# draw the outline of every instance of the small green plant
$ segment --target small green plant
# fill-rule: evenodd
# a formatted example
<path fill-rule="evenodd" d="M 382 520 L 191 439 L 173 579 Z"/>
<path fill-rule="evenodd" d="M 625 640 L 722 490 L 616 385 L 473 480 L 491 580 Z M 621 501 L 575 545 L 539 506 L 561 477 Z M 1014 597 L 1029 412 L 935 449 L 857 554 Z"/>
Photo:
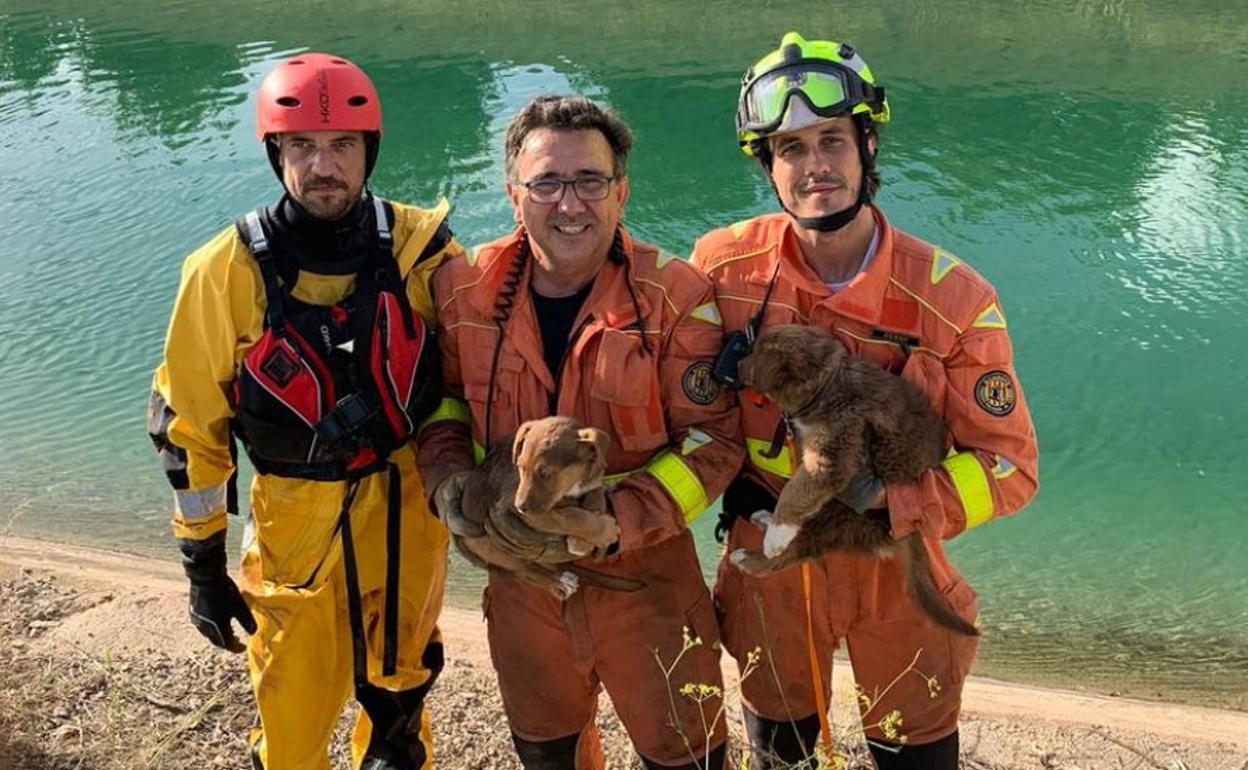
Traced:
<path fill-rule="evenodd" d="M 821 743 L 812 755 L 796 763 L 787 764 L 774 757 L 766 758 L 764 765 L 773 770 L 872 770 L 874 763 L 870 756 L 869 745 L 896 752 L 908 742 L 903 714 L 900 708 L 882 712 L 880 708 L 890 692 L 907 676 L 918 676 L 923 680 L 931 698 L 939 697 L 942 689 L 938 679 L 920 670 L 917 665 L 924 649 L 919 647 L 910 663 L 884 687 L 869 692 L 856 683 L 843 710 L 856 709 L 860 718 L 851 720 L 849 725 L 831 724 L 830 741 Z M 740 676 L 734 693 L 725 693 L 721 686 L 702 682 L 688 682 L 675 686 L 674 677 L 678 666 L 687 653 L 704 643 L 686 627 L 682 629 L 682 648 L 670 663 L 664 662 L 657 649 L 651 651 L 667 686 L 670 726 L 682 740 L 694 765 L 704 769 L 709 767 L 709 749 L 711 737 L 727 717 L 728 696 L 740 697 L 739 687 L 766 662 L 783 698 L 784 689 L 769 650 L 757 647 L 748 652 L 740 668 Z M 677 697 L 693 702 L 702 716 L 703 744 L 708 749 L 700 758 L 696 755 L 692 742 L 680 724 Z M 745 736 L 734 729 L 728 739 L 743 748 L 739 766 L 743 770 L 751 767 L 750 747 Z M 867 737 L 867 731 L 877 731 L 888 743 L 879 743 Z"/>
<path fill-rule="evenodd" d="M 722 686 L 701 682 L 687 682 L 676 688 L 673 681 L 674 672 L 687 653 L 703 644 L 701 637 L 693 635 L 686 625 L 682 630 L 682 648 L 670 663 L 664 662 L 657 648 L 651 651 L 665 682 L 669 701 L 668 723 L 681 739 L 694 765 L 705 770 L 710 766 L 711 739 L 726 716 L 726 702 Z M 682 727 L 676 699 L 677 695 L 696 704 L 701 719 L 705 751 L 702 757 L 698 757 L 688 736 Z M 748 653 L 746 663 L 741 670 L 740 680 L 744 681 L 758 666 L 761 659 L 761 650 L 757 648 Z M 712 648 L 718 652 L 722 648 L 717 641 Z"/>

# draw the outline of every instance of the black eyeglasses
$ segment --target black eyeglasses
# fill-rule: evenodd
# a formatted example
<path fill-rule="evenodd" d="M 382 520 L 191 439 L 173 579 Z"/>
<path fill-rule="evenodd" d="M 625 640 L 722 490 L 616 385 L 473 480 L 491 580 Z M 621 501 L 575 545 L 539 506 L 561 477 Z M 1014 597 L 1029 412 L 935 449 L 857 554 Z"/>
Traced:
<path fill-rule="evenodd" d="M 550 177 L 520 183 L 527 191 L 530 201 L 541 204 L 560 203 L 568 186 L 573 188 L 577 197 L 582 201 L 588 202 L 603 200 L 608 196 L 610 184 L 616 177 L 592 175 L 568 179 Z"/>

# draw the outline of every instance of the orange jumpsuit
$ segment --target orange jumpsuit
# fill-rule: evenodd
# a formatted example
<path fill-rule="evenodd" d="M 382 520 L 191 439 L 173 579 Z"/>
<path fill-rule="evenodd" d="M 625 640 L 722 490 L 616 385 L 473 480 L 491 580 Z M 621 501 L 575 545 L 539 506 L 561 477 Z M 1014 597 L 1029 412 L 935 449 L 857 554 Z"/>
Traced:
<path fill-rule="evenodd" d="M 583 586 L 564 603 L 502 571 L 492 570 L 484 601 L 491 652 L 511 730 L 525 741 L 544 742 L 581 733 L 577 767 L 603 766 L 593 722 L 599 689 L 604 684 L 639 754 L 657 763 L 678 766 L 695 758 L 671 723 L 671 703 L 698 760 L 709 746 L 698 704 L 676 691 L 686 683 L 721 686 L 717 623 L 688 527 L 723 490 L 739 469 L 742 458 L 739 415 L 733 397 L 710 377 L 712 361 L 721 344 L 722 324 L 708 279 L 688 263 L 623 235 L 626 265 L 607 260 L 577 318 L 560 371 L 548 371 L 529 289 L 531 257 L 516 269 L 522 235 L 518 231 L 440 268 L 434 279 L 448 400 L 420 433 L 418 460 L 429 491 L 452 471 L 468 469 L 484 453 L 486 409 L 501 296 L 515 294 L 497 367 L 488 441 L 494 444 L 514 433 L 522 422 L 556 413 L 608 432 L 613 440 L 606 470 L 615 484 L 609 497 L 620 527 L 619 554 L 589 565 L 600 571 L 645 581 L 646 588 L 631 594 Z M 669 666 L 681 652 L 684 627 L 702 643 L 686 652 L 667 683 L 653 651 Z M 721 719 L 708 738 L 712 750 L 724 740 Z M 720 703 L 716 697 L 702 705 L 709 725 Z"/>
<path fill-rule="evenodd" d="M 711 277 L 727 330 L 744 329 L 760 307 L 778 261 L 778 276 L 764 315 L 763 329 L 780 324 L 809 324 L 830 330 L 853 352 L 920 386 L 948 425 L 953 445 L 947 460 L 912 484 L 887 486 L 887 501 L 894 538 L 921 530 L 930 551 L 936 583 L 955 610 L 973 622 L 977 617 L 977 595 L 947 559 L 941 542 L 999 516 L 1012 514 L 1026 505 L 1037 491 L 1037 447 L 1033 425 L 1014 371 L 1005 319 L 992 286 L 956 257 L 891 227 L 880 211 L 873 209 L 878 239 L 874 260 L 849 286 L 834 294 L 806 263 L 788 215 L 766 215 L 711 232 L 697 242 L 692 261 Z M 948 632 L 928 621 L 910 601 L 894 560 L 834 554 L 810 565 L 812 618 L 820 669 L 828 687 L 831 652 L 842 637 L 847 642 L 857 682 L 869 694 L 884 693 L 864 717 L 869 737 L 884 739 L 882 730 L 870 726 L 898 708 L 909 744 L 934 742 L 956 731 L 962 684 L 976 654 L 977 640 Z M 725 646 L 739 660 L 756 646 L 772 656 L 785 688 L 782 696 L 772 676 L 753 675 L 743 683 L 743 695 L 751 711 L 773 721 L 807 717 L 817 711 L 809 654 L 802 569 L 793 569 L 761 580 L 746 575 L 724 559 L 719 567 L 716 594 Z M 742 416 L 748 457 L 742 473 L 776 495 L 792 472 L 792 446 L 773 459 L 765 457 L 782 416 L 772 404 L 761 407 L 742 399 Z M 746 521 L 734 522 L 727 548 L 761 549 L 761 532 Z M 915 671 L 902 675 L 916 655 Z"/>

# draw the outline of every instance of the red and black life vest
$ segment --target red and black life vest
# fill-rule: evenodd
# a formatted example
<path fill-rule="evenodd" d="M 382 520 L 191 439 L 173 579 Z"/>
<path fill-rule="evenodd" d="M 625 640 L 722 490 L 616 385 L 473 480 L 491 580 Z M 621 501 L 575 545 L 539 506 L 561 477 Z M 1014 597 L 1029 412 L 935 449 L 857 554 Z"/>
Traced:
<path fill-rule="evenodd" d="M 236 226 L 260 266 L 267 302 L 263 336 L 247 353 L 230 394 L 235 414 L 232 427 L 259 473 L 322 480 L 339 480 L 362 476 L 384 468 L 387 455 L 407 441 L 439 404 L 441 384 L 437 347 L 421 316 L 412 312 L 393 252 L 388 204 L 373 195 L 377 242 L 358 270 L 354 292 L 330 307 L 295 300 L 282 280 L 263 225 L 264 212 L 250 212 Z M 438 253 L 450 240 L 449 229 L 440 227 L 419 259 Z"/>

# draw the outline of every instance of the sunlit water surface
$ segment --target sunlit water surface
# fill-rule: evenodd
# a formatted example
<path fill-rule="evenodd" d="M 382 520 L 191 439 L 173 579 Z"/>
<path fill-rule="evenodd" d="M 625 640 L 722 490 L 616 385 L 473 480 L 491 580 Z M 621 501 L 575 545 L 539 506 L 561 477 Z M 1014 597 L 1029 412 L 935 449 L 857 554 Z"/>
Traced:
<path fill-rule="evenodd" d="M 735 3 L 479 2 L 117 2 L 0 1 L 0 395 L 0 531 L 91 542 L 171 558 L 168 493 L 143 432 L 143 408 L 183 257 L 242 212 L 274 199 L 278 189 L 254 137 L 250 94 L 273 61 L 312 46 L 361 61 L 379 84 L 386 110 L 386 137 L 375 188 L 393 198 L 427 204 L 444 194 L 454 202 L 453 227 L 469 245 L 498 236 L 511 220 L 501 189 L 500 139 L 509 116 L 535 93 L 578 90 L 614 105 L 637 130 L 628 223 L 645 238 L 683 254 L 701 232 L 773 208 L 769 190 L 733 147 L 732 118 L 740 72 L 789 28 L 854 41 L 888 87 L 896 118 L 884 137 L 882 204 L 894 223 L 959 254 L 999 287 L 1041 440 L 1043 492 L 1024 514 L 961 537 L 951 551 L 981 592 L 986 636 L 977 671 L 1021 680 L 1248 707 L 1247 408 L 1248 270 L 1244 258 L 1248 200 L 1248 37 L 1233 3 L 1124 0 L 978 4 L 965 0 L 765 4 L 743 17 Z M 451 601 L 474 604 L 481 575 L 457 565 Z M 707 515 L 696 525 L 708 571 L 718 554 Z"/>

